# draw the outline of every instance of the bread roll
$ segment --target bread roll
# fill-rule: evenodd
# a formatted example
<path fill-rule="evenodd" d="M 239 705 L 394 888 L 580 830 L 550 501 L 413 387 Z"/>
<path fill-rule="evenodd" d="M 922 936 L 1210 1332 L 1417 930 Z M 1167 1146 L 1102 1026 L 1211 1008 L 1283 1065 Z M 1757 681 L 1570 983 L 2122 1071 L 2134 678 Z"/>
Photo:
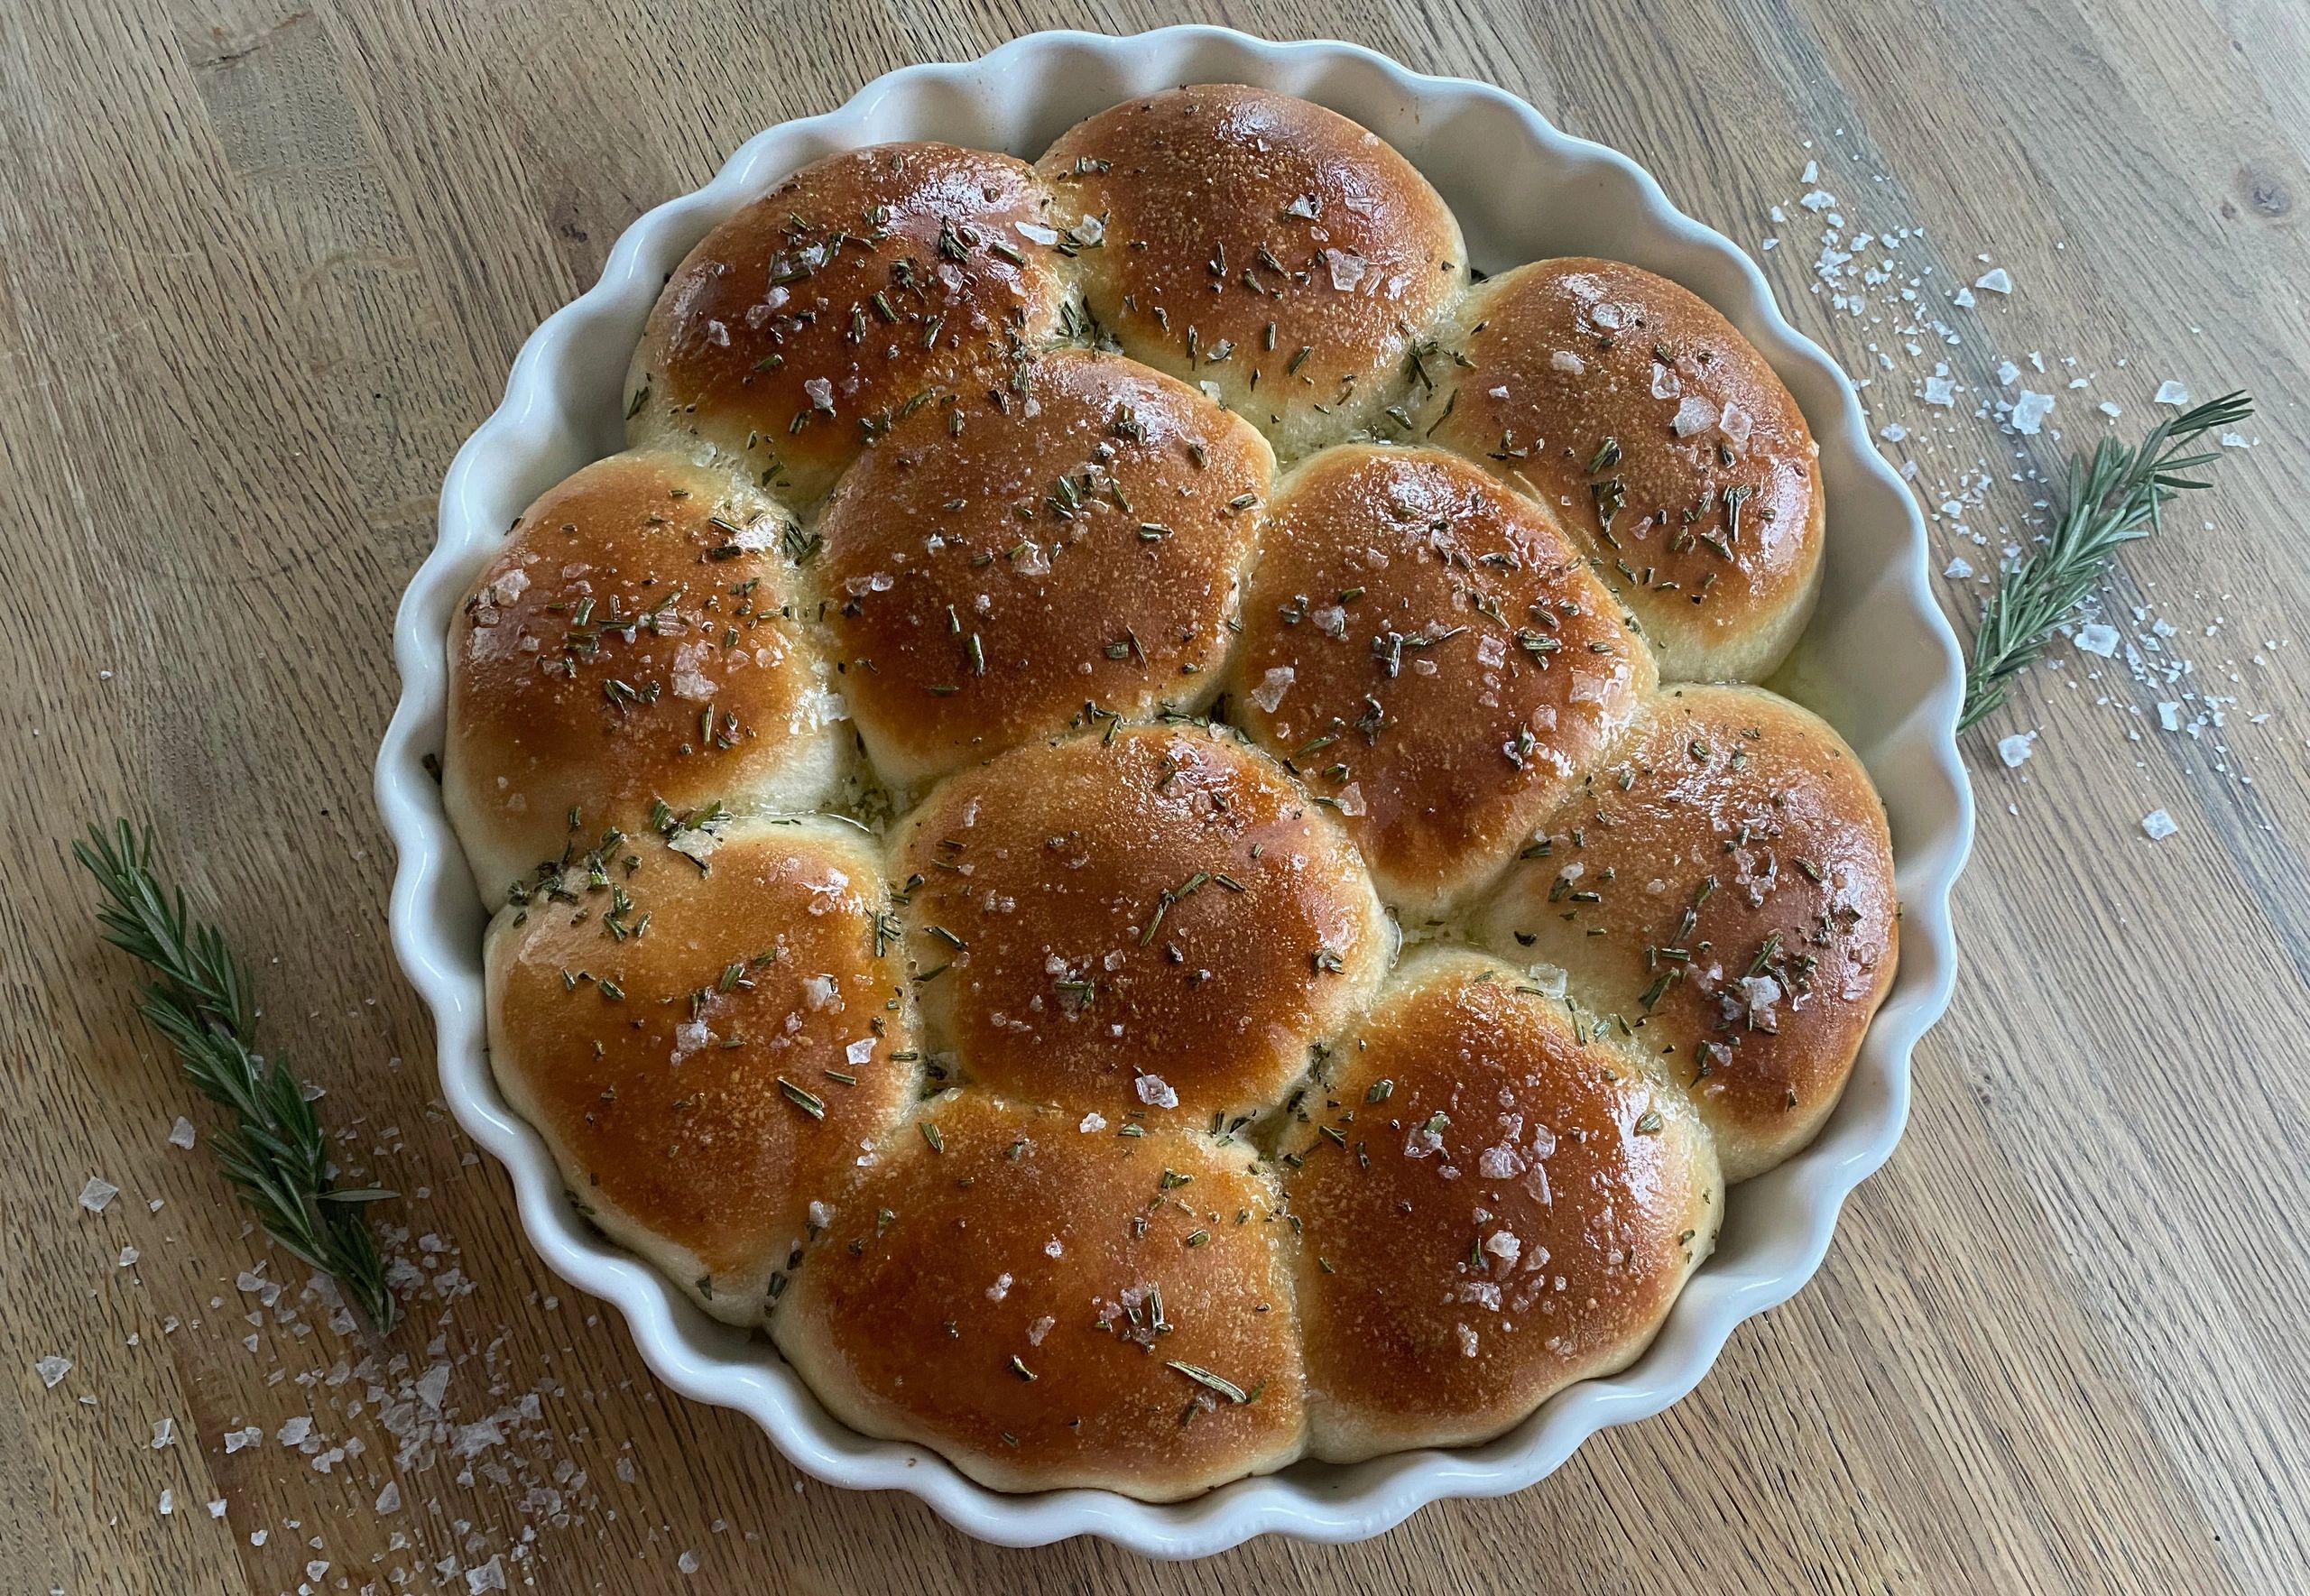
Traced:
<path fill-rule="evenodd" d="M 1289 96 L 1241 86 L 1215 85 L 1170 90 L 1114 106 L 1070 128 L 1038 162 L 1060 220 L 1090 217 L 1096 244 L 1076 248 L 1071 259 L 1090 311 L 1131 356 L 1199 384 L 1265 430 L 1285 459 L 1363 429 L 1402 429 L 1387 410 L 1414 401 L 1441 377 L 1432 358 L 1416 357 L 1468 280 L 1459 224 L 1430 185 L 1399 152 L 1346 117 Z"/>
<path fill-rule="evenodd" d="M 919 991 L 936 1047 L 951 1048 L 966 1077 L 1010 1096 L 1153 1124 L 1197 1124 L 1270 1106 L 1307 1067 L 1310 1047 L 1333 1032 L 1370 992 L 1392 951 L 1390 928 L 1354 847 L 1276 765 L 1224 731 L 1185 725 L 1132 728 L 1020 750 L 943 784 L 907 820 L 892 846 Z"/>
<path fill-rule="evenodd" d="M 1271 487 L 1272 454 L 1254 429 L 1181 384 L 1123 358 L 1064 350 L 1033 361 L 998 401 L 927 407 L 900 424 L 842 484 L 820 521 L 822 577 L 847 690 L 869 751 L 887 780 L 905 787 L 1067 726 L 1086 706 L 1139 719 L 1164 705 L 1193 710 L 1215 694 L 1259 512 Z"/>
<path fill-rule="evenodd" d="M 573 870 L 561 886 L 500 911 L 485 949 L 492 1066 L 509 1102 L 545 1138 L 575 1201 L 607 1234 L 650 1259 L 717 1319 L 756 1324 L 806 1235 L 846 1191 L 873 1148 L 915 1102 L 919 1074 L 898 946 L 877 936 L 883 905 L 878 860 L 862 834 L 833 821 L 734 822 L 700 859 L 654 838 L 630 838 Z"/>
<path fill-rule="evenodd" d="M 919 1129 L 901 1131 L 813 1248 L 771 1323 L 780 1347 L 835 1415 L 864 1433 L 935 1447 L 974 1480 L 1003 1491 L 1097 1486 L 1150 1501 L 1176 1500 L 1241 1475 L 1275 1470 L 1298 1455 L 1304 1429 L 1300 1359 L 1274 1190 L 1252 1148 L 1159 1127 L 1139 1136 L 1083 1127 L 1070 1112 L 1030 1109 L 968 1091 L 924 1104 Z"/>
<path fill-rule="evenodd" d="M 1479 923 L 1485 939 L 1506 959 L 1559 966 L 1582 1005 L 1626 1021 L 1630 1041 L 1690 1092 L 1716 1139 L 1727 1179 L 1739 1180 L 1774 1166 L 1809 1142 L 1842 1093 L 1863 1035 L 1895 973 L 1898 910 L 1887 819 L 1856 756 L 1819 717 L 1760 688 L 1689 687 L 1667 689 L 1585 791 L 1547 823 L 1544 841 L 1511 871 Z"/>
<path fill-rule="evenodd" d="M 1343 1463 L 1407 1447 L 1476 1444 L 1506 1431 L 1566 1383 L 1622 1369 L 1646 1348 L 1691 1271 L 1711 1249 L 1722 1217 L 1722 1188 L 1709 1141 L 1683 1099 L 1603 1048 L 1583 1043 L 1562 1005 L 1520 981 L 1514 970 L 1466 950 L 1440 949 L 1406 962 L 1320 1098 L 1286 1136 L 1286 1195 L 1298 1232 L 1298 1299 L 1308 1379 L 1311 1453 Z"/>
<path fill-rule="evenodd" d="M 732 812 L 808 810 L 827 797 L 840 778 L 849 741 L 830 676 L 795 615 L 787 552 L 795 525 L 783 507 L 723 474 L 656 453 L 617 455 L 583 468 L 532 503 L 478 577 L 451 627 L 443 798 L 486 902 L 502 903 L 511 884 L 557 870 L 613 827 L 633 834 L 660 828 L 659 804 L 680 813 L 718 805 Z"/>
<path fill-rule="evenodd" d="M 1383 896 L 1414 920 L 1436 917 L 1496 874 L 1629 722 L 1656 679 L 1650 654 L 1544 512 L 1462 460 L 1439 451 L 1354 445 L 1311 456 L 1279 489 L 1231 671 L 1232 713 L 1256 740 L 1328 798 L 1370 862 Z"/>
<path fill-rule="evenodd" d="M 1457 360 L 1420 419 L 1423 430 L 1538 498 L 1572 528 L 1609 587 L 1637 615 L 1669 679 L 1760 679 L 1775 669 L 1807 622 L 1817 590 L 1825 530 L 1816 447 L 1797 405 L 1763 357 L 1714 308 L 1676 283 L 1626 263 L 1576 257 L 1521 265 L 1471 292 L 1451 336 Z"/>
<path fill-rule="evenodd" d="M 810 164 L 708 233 L 674 272 L 651 316 L 628 376 L 628 430 L 633 441 L 714 447 L 752 479 L 806 510 L 907 405 L 949 393 L 976 394 L 1006 382 L 1017 356 L 1061 335 L 1066 295 L 1049 249 L 1030 236 L 1043 232 L 1044 198 L 1026 165 L 1004 155 L 932 143 L 902 143 L 838 152 Z"/>

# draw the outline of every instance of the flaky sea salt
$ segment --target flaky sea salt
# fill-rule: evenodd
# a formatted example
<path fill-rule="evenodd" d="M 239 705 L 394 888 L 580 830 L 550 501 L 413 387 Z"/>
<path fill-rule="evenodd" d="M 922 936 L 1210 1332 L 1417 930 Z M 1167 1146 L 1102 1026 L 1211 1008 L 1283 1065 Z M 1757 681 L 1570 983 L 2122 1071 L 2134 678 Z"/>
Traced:
<path fill-rule="evenodd" d="M 1135 1078 L 1134 1088 L 1137 1095 L 1141 1102 L 1150 1106 L 1168 1109 L 1176 1107 L 1179 1100 L 1177 1093 L 1160 1075 L 1145 1074 Z"/>
<path fill-rule="evenodd" d="M 1976 573 L 1973 565 L 1961 555 L 1951 558 L 1944 572 L 1945 577 L 1959 579 L 1970 578 Z"/>
<path fill-rule="evenodd" d="M 1997 745 L 1999 754 L 2003 763 L 2010 768 L 2017 768 L 2028 761 L 2033 753 L 2036 732 L 2013 734 L 2000 739 Z"/>
<path fill-rule="evenodd" d="M 119 1188 L 100 1177 L 91 1176 L 78 1196 L 79 1206 L 92 1213 L 102 1213 L 119 1194 Z"/>
<path fill-rule="evenodd" d="M 1353 291 L 1365 277 L 1368 264 L 1364 258 L 1352 252 L 1335 250 L 1326 253 L 1330 280 L 1335 289 L 1344 292 Z"/>
<path fill-rule="evenodd" d="M 1924 380 L 1922 396 L 1925 403 L 1942 407 L 1954 406 L 1954 385 L 1953 378 L 1941 374 L 1929 375 Z"/>
<path fill-rule="evenodd" d="M 37 1359 L 32 1366 L 46 1388 L 53 1389 L 69 1372 L 74 1366 L 70 1361 L 58 1354 L 49 1354 Z"/>
<path fill-rule="evenodd" d="M 1284 700 L 1284 694 L 1291 690 L 1291 683 L 1299 674 L 1287 665 L 1273 665 L 1252 689 L 1252 702 L 1268 714 L 1272 714 Z"/>
<path fill-rule="evenodd" d="M 1689 437 L 1715 424 L 1718 419 L 1717 408 L 1713 401 L 1699 394 L 1685 394 L 1671 421 L 1672 433 L 1678 438 Z"/>
<path fill-rule="evenodd" d="M 2162 383 L 2153 397 L 2154 402 L 2175 407 L 2187 406 L 2191 401 L 2190 390 L 2181 382 L 2170 379 Z"/>
<path fill-rule="evenodd" d="M 1094 1133 L 1105 1128 L 1107 1122 L 1102 1115 L 1095 1111 L 1086 1114 L 1078 1124 L 1078 1131 L 1086 1134 Z"/>
<path fill-rule="evenodd" d="M 188 1119 L 179 1115 L 167 1138 L 169 1145 L 182 1149 L 190 1149 L 196 1145 L 197 1130 Z"/>
<path fill-rule="evenodd" d="M 376 1498 L 374 1503 L 374 1511 L 382 1515 L 398 1512 L 402 1506 L 401 1490 L 397 1481 L 388 1481 Z"/>
<path fill-rule="evenodd" d="M 2113 658 L 2121 637 L 2116 628 L 2104 623 L 2093 623 L 2080 627 L 2075 637 L 2076 645 L 2081 650 L 2104 658 Z"/>
<path fill-rule="evenodd" d="M 2180 829 L 2168 812 L 2162 807 L 2148 813 L 2141 821 L 2142 831 L 2152 840 L 2161 840 L 2176 834 Z"/>
<path fill-rule="evenodd" d="M 2013 404 L 2010 414 L 2011 422 L 2017 431 L 2025 435 L 2034 436 L 2039 432 L 2043 422 L 2054 409 L 2055 401 L 2053 395 L 2023 389 L 2019 393 Z"/>
<path fill-rule="evenodd" d="M 2004 267 L 1994 267 L 1976 279 L 1973 286 L 1978 290 L 2010 295 L 2013 290 L 2013 281 L 2009 272 Z"/>

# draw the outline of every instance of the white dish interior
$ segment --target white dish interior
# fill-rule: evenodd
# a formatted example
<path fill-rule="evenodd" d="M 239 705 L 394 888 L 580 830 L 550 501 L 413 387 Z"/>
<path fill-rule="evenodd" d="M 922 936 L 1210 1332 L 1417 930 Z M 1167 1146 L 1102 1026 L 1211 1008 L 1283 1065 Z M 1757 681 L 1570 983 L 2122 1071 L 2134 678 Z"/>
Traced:
<path fill-rule="evenodd" d="M 1266 1532 L 1340 1542 L 1374 1536 L 1437 1498 L 1506 1494 L 1543 1479 L 1598 1428 L 1655 1414 L 1695 1387 L 1736 1324 L 1790 1296 L 1818 1268 L 1846 1194 L 1889 1157 L 1908 1114 L 1910 1049 L 1948 1005 L 1955 967 L 1947 900 L 1973 834 L 1972 798 L 1954 740 L 1964 676 L 1957 643 L 1928 590 L 1925 530 L 1908 492 L 1873 449 L 1853 386 L 1822 350 L 1783 320 L 1756 266 L 1727 239 L 1672 208 L 1653 178 L 1615 151 L 1560 134 L 1522 101 L 1491 85 L 1417 75 L 1364 49 L 1332 42 L 1270 43 L 1222 29 L 1184 26 L 1123 39 L 1061 31 L 1023 37 L 972 63 L 908 67 L 872 82 L 838 110 L 773 127 L 742 145 L 710 184 L 648 212 L 616 242 L 596 285 L 542 323 L 517 355 L 503 403 L 460 449 L 443 485 L 438 543 L 402 595 L 393 641 L 403 691 L 379 753 L 376 796 L 399 858 L 390 911 L 395 954 L 435 1017 L 441 1091 L 465 1128 L 511 1171 L 526 1232 L 558 1274 L 621 1309 L 650 1367 L 683 1394 L 750 1413 L 795 1465 L 830 1484 L 910 1490 L 968 1534 L 1014 1545 L 1095 1533 L 1152 1555 L 1201 1556 Z M 501 1097 L 485 1058 L 481 969 L 484 912 L 426 761 L 443 743 L 447 629 L 465 590 L 522 507 L 578 466 L 624 447 L 621 383 L 661 280 L 708 228 L 798 167 L 839 148 L 926 137 L 1032 156 L 1077 119 L 1114 102 L 1183 83 L 1249 82 L 1307 97 L 1354 117 L 1402 151 L 1455 208 L 1480 269 L 1571 254 L 1615 257 L 1673 278 L 1714 305 L 1765 355 L 1799 401 L 1820 444 L 1828 529 L 1825 580 L 1815 620 L 1775 686 L 1825 715 L 1858 752 L 1887 802 L 1903 912 L 1899 975 L 1863 1045 L 1848 1091 L 1816 1143 L 1779 1168 L 1734 1188 L 1718 1250 L 1684 1291 L 1650 1350 L 1622 1374 L 1571 1387 L 1501 1439 L 1472 1449 L 1403 1453 L 1346 1467 L 1308 1462 L 1168 1506 L 1086 1490 L 1008 1497 L 974 1484 L 926 1448 L 865 1438 L 829 1416 L 767 1341 L 707 1320 L 652 1268 L 610 1244 L 571 1207 L 547 1148 Z"/>

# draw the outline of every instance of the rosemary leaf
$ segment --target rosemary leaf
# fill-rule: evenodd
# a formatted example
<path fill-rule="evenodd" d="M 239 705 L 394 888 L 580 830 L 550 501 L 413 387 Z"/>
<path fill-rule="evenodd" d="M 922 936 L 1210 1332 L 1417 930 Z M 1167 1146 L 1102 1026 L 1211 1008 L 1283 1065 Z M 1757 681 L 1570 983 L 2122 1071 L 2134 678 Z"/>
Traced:
<path fill-rule="evenodd" d="M 124 819 L 110 836 L 95 824 L 71 851 L 105 894 L 97 912 L 106 939 L 149 968 L 156 978 L 146 986 L 140 1010 L 171 1044 L 193 1085 L 232 1116 L 232 1125 L 209 1139 L 220 1168 L 273 1241 L 310 1267 L 333 1277 L 381 1334 L 393 1329 L 398 1307 L 361 1206 L 397 1195 L 376 1188 L 336 1188 L 328 1176 L 328 1141 L 300 1084 L 281 1057 L 255 1052 L 255 1011 L 245 971 L 216 927 L 190 919 L 181 891 L 166 892 L 153 872 L 152 834 L 139 837 Z"/>
<path fill-rule="evenodd" d="M 2069 620 L 2107 574 L 2119 547 L 2158 529 L 2162 505 L 2181 492 L 2210 485 L 2185 474 L 2219 459 L 2219 448 L 2185 455 L 2186 447 L 2211 430 L 2231 429 L 2253 414 L 2250 396 L 2236 391 L 2158 424 L 2135 450 L 2104 437 L 2092 454 L 2073 459 L 2073 494 L 2047 540 L 2005 573 L 1982 612 L 1971 655 L 1958 730 L 1970 729 L 2005 704 L 2018 674 L 2044 657 L 2057 627 Z"/>

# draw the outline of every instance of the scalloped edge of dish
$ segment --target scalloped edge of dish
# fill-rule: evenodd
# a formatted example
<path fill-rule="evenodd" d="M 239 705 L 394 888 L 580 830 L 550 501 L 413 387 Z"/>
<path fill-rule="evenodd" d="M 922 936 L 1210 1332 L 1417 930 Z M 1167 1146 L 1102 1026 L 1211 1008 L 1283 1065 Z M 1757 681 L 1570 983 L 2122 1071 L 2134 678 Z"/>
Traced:
<path fill-rule="evenodd" d="M 828 1484 L 912 1492 L 957 1528 L 991 1542 L 1026 1546 L 1089 1533 L 1156 1557 L 1205 1556 L 1267 1533 L 1337 1543 L 1375 1536 L 1438 1499 L 1504 1495 L 1538 1482 L 1599 1429 L 1659 1413 L 1698 1384 L 1737 1325 L 1790 1297 L 1819 1268 L 1846 1195 L 1890 1155 L 1907 1121 L 1911 1048 L 1947 1008 L 1956 970 L 1948 897 L 1973 839 L 1973 797 L 1954 742 L 1963 657 L 1928 586 L 1925 527 L 1907 488 L 1872 447 L 1853 387 L 1828 355 L 1784 320 L 1756 263 L 1726 238 L 1675 209 L 1651 175 L 1613 149 L 1562 134 L 1525 102 L 1492 85 L 1416 74 L 1364 48 L 1334 42 L 1270 42 L 1225 29 L 1188 25 L 1124 37 L 1055 31 L 1020 37 L 973 62 L 910 65 L 871 81 L 836 110 L 769 128 L 740 146 L 708 185 L 651 209 L 620 236 L 594 286 L 543 321 L 516 355 L 503 402 L 461 447 L 442 487 L 438 541 L 402 596 L 393 638 L 402 691 L 378 754 L 375 797 L 399 859 L 389 907 L 393 950 L 435 1019 L 441 1091 L 462 1126 L 511 1172 L 525 1232 L 558 1275 L 621 1310 L 651 1370 L 685 1396 L 749 1413 L 796 1467 Z M 1796 657 L 1772 684 L 1825 715 L 1861 754 L 1888 804 L 1903 917 L 1899 967 L 1835 1113 L 1807 1150 L 1734 1191 L 1719 1250 L 1694 1278 L 1645 1355 L 1621 1374 L 1569 1387 L 1500 1439 L 1475 1448 L 1407 1452 L 1346 1467 L 1307 1462 L 1163 1506 L 1086 1489 L 1008 1496 L 975 1484 L 928 1448 L 864 1437 L 831 1417 L 767 1341 L 709 1321 L 656 1272 L 592 1230 L 570 1205 L 546 1146 L 502 1099 L 486 1062 L 480 972 L 481 907 L 425 759 L 440 749 L 446 706 L 445 635 L 464 586 L 517 512 L 576 466 L 624 446 L 618 405 L 628 355 L 664 274 L 712 224 L 798 166 L 832 151 L 898 137 L 935 136 L 1032 152 L 1099 106 L 1179 83 L 1257 83 L 1331 105 L 1401 148 L 1455 206 L 1475 259 L 1494 266 L 1575 252 L 1627 260 L 1677 280 L 1723 311 L 1789 383 L 1819 440 L 1831 530 L 1822 603 Z"/>

